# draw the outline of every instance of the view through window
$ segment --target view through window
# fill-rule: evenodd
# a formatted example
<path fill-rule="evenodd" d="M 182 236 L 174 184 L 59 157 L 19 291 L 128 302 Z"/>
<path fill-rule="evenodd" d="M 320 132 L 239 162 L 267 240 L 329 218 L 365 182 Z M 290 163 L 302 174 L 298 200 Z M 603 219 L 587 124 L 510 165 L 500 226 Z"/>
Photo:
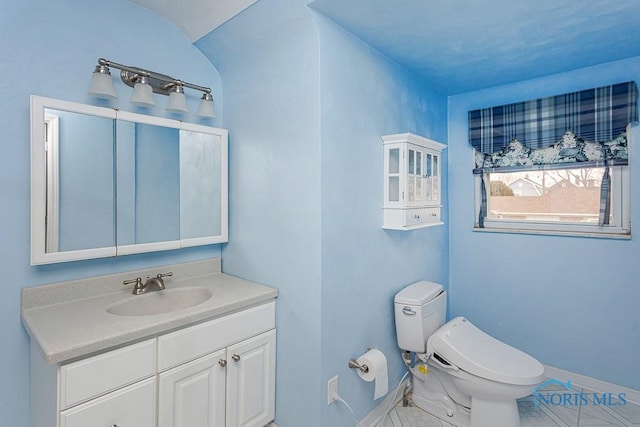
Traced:
<path fill-rule="evenodd" d="M 544 170 L 520 172 L 493 173 L 489 174 L 490 187 L 487 214 L 487 219 L 538 221 L 547 222 L 598 223 L 600 204 L 600 189 L 604 168 L 578 168 L 574 169 Z"/>

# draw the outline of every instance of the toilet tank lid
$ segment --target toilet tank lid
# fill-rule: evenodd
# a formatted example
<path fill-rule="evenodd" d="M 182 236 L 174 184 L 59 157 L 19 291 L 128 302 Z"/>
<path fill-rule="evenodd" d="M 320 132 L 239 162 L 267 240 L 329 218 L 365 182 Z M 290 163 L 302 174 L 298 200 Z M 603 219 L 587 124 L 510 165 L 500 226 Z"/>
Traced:
<path fill-rule="evenodd" d="M 399 304 L 414 305 L 422 305 L 428 303 L 444 291 L 442 285 L 433 282 L 425 281 L 418 281 L 406 287 L 396 294 L 394 302 Z"/>

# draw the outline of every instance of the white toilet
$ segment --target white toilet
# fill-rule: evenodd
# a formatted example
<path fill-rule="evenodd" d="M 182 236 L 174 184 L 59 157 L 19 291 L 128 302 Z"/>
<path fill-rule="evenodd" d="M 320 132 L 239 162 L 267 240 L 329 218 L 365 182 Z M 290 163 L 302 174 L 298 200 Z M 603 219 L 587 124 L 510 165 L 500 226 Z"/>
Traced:
<path fill-rule="evenodd" d="M 413 387 L 413 401 L 415 405 L 452 424 L 462 427 L 520 427 L 520 422 L 516 399 L 529 395 L 534 388 L 546 379 L 543 365 L 534 358 L 484 333 L 465 318 L 457 317 L 444 324 L 446 316 L 446 293 L 440 284 L 423 281 L 410 285 L 399 292 L 394 298 L 395 320 L 398 344 L 402 350 L 416 353 L 418 361 L 412 369 Z"/>

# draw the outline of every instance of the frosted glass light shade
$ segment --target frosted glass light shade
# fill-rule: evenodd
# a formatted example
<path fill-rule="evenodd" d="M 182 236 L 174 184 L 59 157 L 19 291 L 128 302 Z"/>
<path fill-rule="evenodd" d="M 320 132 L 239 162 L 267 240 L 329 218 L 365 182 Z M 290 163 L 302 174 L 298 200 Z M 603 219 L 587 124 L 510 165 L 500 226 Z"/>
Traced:
<path fill-rule="evenodd" d="M 186 98 L 185 94 L 180 92 L 174 91 L 169 94 L 169 100 L 165 108 L 167 111 L 183 113 L 188 112 L 186 102 Z"/>
<path fill-rule="evenodd" d="M 88 92 L 91 95 L 98 98 L 111 99 L 118 97 L 113 86 L 113 81 L 111 75 L 98 72 L 94 72 L 92 75 L 91 85 Z"/>
<path fill-rule="evenodd" d="M 203 97 L 200 102 L 199 108 L 196 114 L 201 117 L 212 118 L 216 118 L 215 108 L 214 107 L 214 103 L 212 99 L 210 100 L 206 99 Z"/>
<path fill-rule="evenodd" d="M 136 83 L 134 86 L 134 92 L 131 98 L 130 102 L 137 105 L 148 107 L 152 107 L 156 105 L 153 96 L 153 92 L 152 88 L 149 84 L 143 83 Z"/>

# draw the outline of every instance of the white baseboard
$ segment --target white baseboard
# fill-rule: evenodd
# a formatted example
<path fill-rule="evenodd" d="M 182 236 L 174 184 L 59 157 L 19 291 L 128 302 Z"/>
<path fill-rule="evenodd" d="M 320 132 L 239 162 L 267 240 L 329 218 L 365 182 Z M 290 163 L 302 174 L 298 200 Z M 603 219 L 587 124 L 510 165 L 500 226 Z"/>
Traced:
<path fill-rule="evenodd" d="M 404 390 L 410 378 L 407 378 L 388 394 L 382 402 L 375 407 L 359 422 L 362 425 L 369 427 L 375 427 L 379 424 L 384 421 L 383 415 L 385 415 L 402 400 Z M 377 421 L 378 424 L 372 424 Z M 379 418 L 383 420 L 378 421 Z"/>
<path fill-rule="evenodd" d="M 613 393 L 614 395 L 620 393 L 625 393 L 626 400 L 638 405 L 640 405 L 640 391 L 600 380 L 550 366 L 544 364 L 545 370 L 545 375 L 549 378 L 553 378 L 564 382 L 571 380 L 572 386 L 583 387 L 592 391 L 603 393 Z"/>

